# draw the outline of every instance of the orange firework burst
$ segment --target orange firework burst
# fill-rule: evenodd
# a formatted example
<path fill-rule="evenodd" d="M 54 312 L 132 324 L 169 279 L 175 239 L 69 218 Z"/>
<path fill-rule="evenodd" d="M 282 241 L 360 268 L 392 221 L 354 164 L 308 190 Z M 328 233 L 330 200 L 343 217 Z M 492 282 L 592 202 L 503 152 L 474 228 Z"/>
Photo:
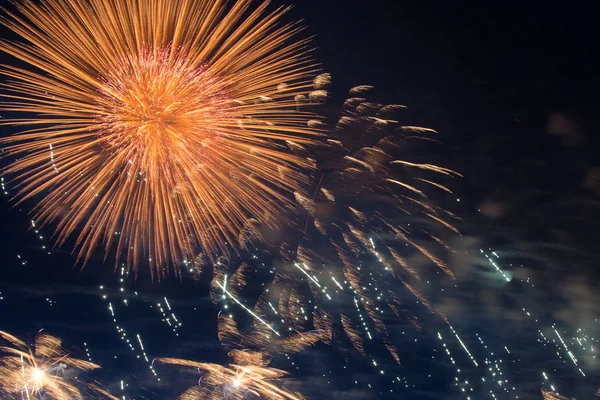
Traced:
<path fill-rule="evenodd" d="M 277 386 L 275 382 L 288 375 L 285 371 L 267 367 L 271 360 L 265 360 L 262 353 L 234 350 L 229 353 L 234 363 L 227 366 L 216 364 L 195 362 L 189 360 L 170 358 L 161 358 L 154 360 L 162 363 L 196 368 L 205 372 L 200 385 L 190 388 L 179 397 L 180 400 L 215 400 L 219 399 L 238 400 L 244 399 L 251 395 L 261 398 L 275 400 L 301 400 L 305 398 L 299 394 L 290 392 Z"/>
<path fill-rule="evenodd" d="M 242 263 L 222 261 L 213 266 L 214 276 L 211 293 L 214 301 L 224 303 L 230 300 L 252 316 L 255 323 L 267 328 L 265 332 L 280 335 L 272 321 L 298 332 L 317 329 L 322 342 L 353 348 L 363 355 L 368 353 L 367 341 L 377 336 L 395 361 L 400 364 L 400 355 L 394 341 L 395 337 L 388 323 L 392 315 L 404 319 L 408 315 L 402 300 L 405 296 L 414 296 L 425 309 L 448 323 L 447 318 L 427 299 L 423 277 L 440 268 L 450 279 L 455 276 L 447 262 L 453 255 L 452 242 L 460 233 L 454 225 L 459 219 L 453 213 L 438 205 L 434 198 L 457 201 L 451 189 L 453 182 L 461 174 L 427 161 L 429 153 L 408 150 L 437 142 L 435 130 L 400 123 L 399 112 L 404 106 L 383 104 L 367 101 L 366 96 L 371 87 L 363 85 L 352 88 L 338 115 L 311 120 L 308 125 L 318 126 L 327 133 L 326 145 L 309 154 L 315 159 L 318 173 L 311 194 L 294 193 L 299 211 L 289 219 L 296 218 L 298 230 L 278 233 L 279 258 L 274 260 L 268 275 L 251 274 L 255 255 L 261 251 L 272 260 L 274 247 L 254 248 L 251 256 Z M 322 111 L 321 105 L 329 96 L 327 91 L 331 81 L 330 74 L 321 74 L 314 79 L 314 89 L 307 98 L 298 97 L 298 101 Z M 253 279 L 265 279 L 265 289 L 252 311 L 240 299 Z M 264 230 L 255 222 L 251 221 L 240 235 L 239 242 L 250 240 Z M 204 255 L 199 255 L 195 266 L 200 273 L 209 262 Z"/>
<path fill-rule="evenodd" d="M 14 2 L 18 12 L 7 11 L 3 24 L 24 39 L 26 43 L 0 42 L 0 49 L 35 68 L 3 67 L 0 71 L 8 80 L 2 84 L 7 101 L 0 106 L 1 111 L 26 115 L 2 121 L 25 130 L 0 142 L 15 160 L 6 171 L 20 178 L 18 199 L 39 198 L 35 214 L 43 223 L 58 219 L 57 234 L 59 246 L 77 230 L 76 245 L 80 261 L 87 262 L 98 244 L 103 244 L 106 252 L 116 247 L 116 256 L 135 268 L 147 256 L 153 274 L 162 275 L 167 264 L 179 265 L 194 256 L 194 247 L 201 246 L 209 255 L 226 251 L 249 217 L 262 219 L 279 211 L 304 177 L 310 162 L 287 151 L 287 147 L 313 143 L 316 133 L 307 127 L 308 114 L 298 111 L 293 98 L 309 90 L 308 76 L 316 70 L 308 55 L 307 40 L 293 40 L 302 27 L 278 23 L 286 9 L 267 12 L 268 1 L 251 9 L 252 0 L 238 0 L 229 5 L 223 0 L 72 0 L 42 0 L 39 4 L 30 1 Z"/>
<path fill-rule="evenodd" d="M 43 332 L 36 334 L 34 350 L 24 342 L 10 334 L 0 331 L 0 338 L 9 342 L 11 346 L 1 346 L 0 350 L 7 354 L 0 358 L 0 393 L 7 395 L 16 395 L 20 398 L 32 399 L 44 395 L 54 399 L 71 399 L 82 398 L 80 390 L 61 376 L 65 369 L 72 368 L 81 371 L 97 369 L 98 365 L 72 357 L 63 350 L 61 340 Z M 101 394 L 108 398 L 115 398 L 104 390 Z"/>

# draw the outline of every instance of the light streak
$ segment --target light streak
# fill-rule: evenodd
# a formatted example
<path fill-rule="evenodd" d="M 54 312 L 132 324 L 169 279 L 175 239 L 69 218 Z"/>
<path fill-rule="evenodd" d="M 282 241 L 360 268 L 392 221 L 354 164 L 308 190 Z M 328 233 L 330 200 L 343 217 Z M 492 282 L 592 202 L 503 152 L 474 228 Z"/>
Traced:
<path fill-rule="evenodd" d="M 471 360 L 474 364 L 475 366 L 479 366 L 477 362 L 466 346 L 457 333 L 451 325 L 449 325 L 450 328 L 452 332 L 455 336 Z"/>
<path fill-rule="evenodd" d="M 224 293 L 228 295 L 228 297 L 234 301 L 254 318 L 260 322 L 269 329 L 274 332 L 277 336 L 281 336 L 273 327 L 263 320 L 260 316 L 256 315 L 253 311 L 249 309 L 227 290 L 220 282 L 217 282 L 218 286 L 222 288 Z"/>

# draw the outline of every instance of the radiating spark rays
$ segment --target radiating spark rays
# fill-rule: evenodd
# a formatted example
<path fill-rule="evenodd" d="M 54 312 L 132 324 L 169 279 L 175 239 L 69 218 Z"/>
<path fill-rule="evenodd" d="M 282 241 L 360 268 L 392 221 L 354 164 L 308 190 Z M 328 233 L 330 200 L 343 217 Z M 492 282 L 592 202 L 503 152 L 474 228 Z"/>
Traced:
<path fill-rule="evenodd" d="M 17 199 L 40 198 L 34 213 L 41 224 L 56 220 L 59 245 L 76 231 L 76 247 L 80 261 L 87 262 L 97 246 L 115 250 L 117 258 L 136 268 L 143 262 L 150 264 L 151 272 L 159 279 L 171 265 L 178 268 L 191 260 L 198 245 L 210 255 L 229 251 L 229 245 L 251 214 L 256 220 L 280 211 L 292 202 L 286 195 L 302 186 L 310 162 L 284 149 L 284 143 L 313 144 L 317 134 L 307 124 L 310 114 L 297 110 L 294 97 L 308 91 L 311 73 L 316 70 L 309 57 L 308 40 L 296 40 L 299 25 L 278 23 L 286 8 L 267 13 L 267 1 L 248 13 L 252 0 L 237 0 L 227 9 L 225 0 L 185 1 L 152 0 L 143 2 L 88 0 L 89 7 L 75 2 L 45 0 L 40 4 L 32 2 L 16 3 L 18 14 L 8 13 L 2 24 L 22 38 L 24 43 L 1 41 L 0 49 L 40 71 L 36 72 L 5 65 L 0 73 L 11 80 L 2 85 L 6 92 L 1 111 L 24 113 L 23 119 L 3 119 L 3 125 L 16 125 L 23 132 L 0 141 L 14 163 L 5 171 L 20 180 Z"/>

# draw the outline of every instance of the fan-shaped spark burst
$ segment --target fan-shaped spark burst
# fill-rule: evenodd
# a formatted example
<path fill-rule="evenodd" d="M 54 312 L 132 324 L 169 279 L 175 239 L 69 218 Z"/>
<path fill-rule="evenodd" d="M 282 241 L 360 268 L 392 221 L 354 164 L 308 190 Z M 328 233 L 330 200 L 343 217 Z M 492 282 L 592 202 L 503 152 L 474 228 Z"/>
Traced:
<path fill-rule="evenodd" d="M 305 398 L 299 394 L 290 392 L 276 385 L 277 381 L 286 376 L 287 372 L 277 369 L 267 367 L 271 360 L 266 360 L 263 354 L 257 352 L 233 350 L 229 354 L 232 359 L 233 363 L 227 366 L 222 366 L 218 364 L 201 363 L 188 360 L 171 358 L 160 358 L 154 361 L 162 363 L 196 368 L 204 372 L 200 385 L 192 387 L 180 396 L 179 400 L 202 400 L 217 399 L 238 400 L 245 399 L 249 395 L 272 400 L 301 400 Z"/>
<path fill-rule="evenodd" d="M 541 391 L 543 398 L 543 400 L 570 400 L 568 397 L 562 396 L 557 393 L 549 391 L 549 390 L 543 388 Z"/>
<path fill-rule="evenodd" d="M 250 216 L 260 221 L 289 203 L 288 193 L 297 189 L 309 164 L 305 158 L 293 155 L 287 147 L 312 143 L 316 132 L 307 127 L 308 114 L 297 110 L 294 98 L 308 91 L 306 77 L 314 71 L 306 40 L 294 40 L 301 29 L 297 24 L 280 24 L 285 8 L 267 12 L 268 0 L 251 9 L 252 0 L 237 0 L 229 4 L 224 0 L 154 0 L 140 1 L 116 0 L 39 1 L 13 1 L 18 13 L 7 12 L 1 23 L 24 39 L 24 43 L 0 41 L 0 49 L 23 62 L 30 67 L 4 66 L 0 72 L 7 80 L 3 85 L 5 101 L 0 107 L 10 117 L 1 123 L 24 130 L 0 143 L 15 162 L 5 171 L 20 179 L 18 199 L 38 198 L 35 217 L 43 222 L 58 220 L 57 234 L 60 245 L 76 230 L 76 247 L 81 261 L 88 261 L 97 245 L 104 245 L 106 253 L 115 246 L 117 258 L 125 258 L 135 269 L 146 256 L 153 272 L 160 276 L 168 265 L 191 261 L 198 245 L 209 255 L 227 251 Z"/>
<path fill-rule="evenodd" d="M 9 395 L 17 395 L 23 399 L 39 398 L 43 395 L 55 399 L 78 399 L 82 398 L 80 390 L 60 375 L 67 368 L 73 368 L 80 371 L 93 370 L 101 367 L 92 363 L 74 358 L 63 350 L 61 340 L 44 332 L 38 333 L 35 339 L 35 345 L 33 350 L 24 342 L 10 334 L 0 331 L 0 338 L 9 342 L 11 346 L 1 346 L 0 351 L 6 354 L 0 358 L 0 392 Z M 106 396 L 111 398 L 107 391 Z"/>

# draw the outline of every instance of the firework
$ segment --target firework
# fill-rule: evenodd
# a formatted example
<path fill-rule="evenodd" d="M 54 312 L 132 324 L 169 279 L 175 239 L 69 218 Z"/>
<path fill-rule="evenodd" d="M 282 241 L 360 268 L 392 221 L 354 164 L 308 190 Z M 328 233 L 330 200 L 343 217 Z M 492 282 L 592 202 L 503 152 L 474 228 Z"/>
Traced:
<path fill-rule="evenodd" d="M 199 386 L 195 386 L 183 393 L 179 398 L 183 400 L 222 399 L 241 400 L 250 395 L 273 400 L 300 400 L 304 399 L 300 394 L 290 392 L 278 386 L 274 383 L 287 375 L 285 371 L 267 367 L 270 362 L 262 353 L 247 351 L 232 350 L 229 354 L 232 359 L 233 363 L 227 366 L 222 366 L 218 364 L 202 363 L 187 360 L 171 358 L 161 358 L 154 360 L 161 363 L 197 368 L 205 372 Z"/>
<path fill-rule="evenodd" d="M 178 266 L 191 261 L 199 245 L 210 256 L 227 251 L 250 216 L 262 222 L 291 202 L 286 194 L 298 189 L 310 162 L 287 149 L 312 143 L 317 134 L 307 126 L 308 114 L 298 110 L 294 98 L 308 91 L 306 77 L 316 70 L 308 54 L 307 40 L 295 40 L 301 26 L 279 22 L 287 9 L 267 10 L 268 1 L 251 8 L 252 0 L 238 0 L 228 4 L 225 0 L 177 1 L 80 0 L 76 1 L 43 0 L 39 3 L 14 1 L 17 12 L 5 11 L 4 25 L 24 39 L 23 43 L 0 41 L 0 49 L 35 69 L 3 66 L 5 100 L 0 109 L 10 116 L 2 124 L 17 126 L 18 134 L 0 141 L 13 163 L 4 171 L 19 178 L 18 200 L 36 199 L 35 216 L 42 224 L 57 220 L 58 246 L 74 233 L 79 260 L 85 263 L 99 244 L 136 269 L 142 261 L 148 262 L 154 275 L 160 277 L 171 263 Z"/>
<path fill-rule="evenodd" d="M 55 399 L 71 399 L 82 398 L 80 390 L 62 376 L 67 368 L 72 368 L 79 371 L 93 370 L 101 367 L 95 364 L 72 357 L 62 349 L 61 340 L 42 331 L 36 335 L 34 349 L 30 348 L 27 344 L 14 336 L 0 330 L 0 337 L 11 344 L 8 346 L 1 346 L 0 351 L 6 354 L 0 358 L 0 392 L 9 395 L 16 395 L 20 398 L 27 399 L 39 398 L 45 396 Z M 105 397 L 112 398 L 106 391 L 102 391 Z"/>

